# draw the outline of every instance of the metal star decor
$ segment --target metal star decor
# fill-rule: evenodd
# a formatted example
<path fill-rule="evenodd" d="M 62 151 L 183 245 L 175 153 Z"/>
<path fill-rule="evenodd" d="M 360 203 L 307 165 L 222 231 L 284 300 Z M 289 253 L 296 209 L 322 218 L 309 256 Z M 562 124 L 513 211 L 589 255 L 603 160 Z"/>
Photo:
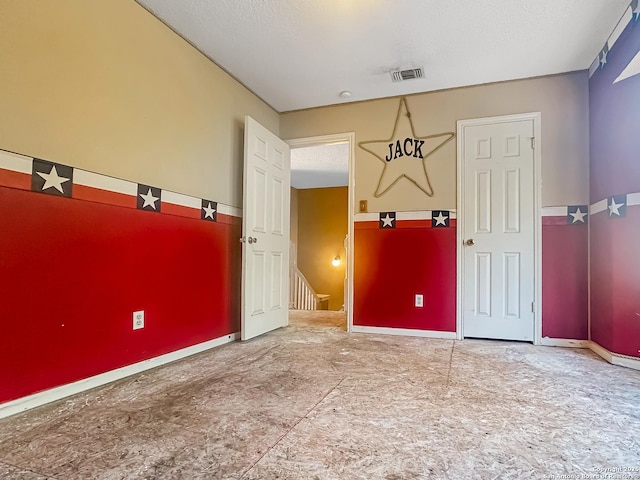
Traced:
<path fill-rule="evenodd" d="M 392 134 L 390 138 L 385 140 L 375 140 L 359 142 L 359 147 L 378 158 L 384 165 L 374 196 L 378 198 L 385 194 L 403 178 L 409 181 L 428 196 L 432 197 L 434 193 L 428 174 L 426 164 L 427 159 L 455 137 L 455 133 L 451 132 L 422 136 L 416 136 L 410 112 L 404 96 L 400 101 Z"/>

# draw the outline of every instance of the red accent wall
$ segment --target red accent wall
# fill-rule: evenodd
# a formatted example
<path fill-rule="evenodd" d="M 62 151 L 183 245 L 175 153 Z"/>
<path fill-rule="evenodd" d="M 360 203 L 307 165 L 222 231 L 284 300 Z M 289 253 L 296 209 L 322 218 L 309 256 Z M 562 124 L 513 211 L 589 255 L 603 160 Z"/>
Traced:
<path fill-rule="evenodd" d="M 239 330 L 240 283 L 240 225 L 209 222 L 0 187 L 0 326 L 0 403 L 98 374 L 235 332 Z M 145 329 L 132 331 L 132 312 L 136 310 L 145 310 Z"/>
<path fill-rule="evenodd" d="M 456 332 L 456 228 L 412 228 L 378 229 L 378 222 L 357 222 L 354 239 L 354 325 Z M 414 307 L 414 294 L 424 294 L 424 308 Z"/>
<path fill-rule="evenodd" d="M 542 337 L 588 340 L 588 229 L 586 224 L 576 225 L 567 224 L 566 217 L 558 217 L 564 224 L 550 224 L 546 217 L 542 230 Z"/>
<path fill-rule="evenodd" d="M 610 218 L 606 212 L 592 216 L 591 243 L 592 251 L 598 253 L 591 256 L 591 314 L 592 340 L 613 352 L 636 357 L 640 357 L 640 248 L 638 242 L 640 238 L 640 207 L 635 206 L 627 209 L 626 218 Z"/>

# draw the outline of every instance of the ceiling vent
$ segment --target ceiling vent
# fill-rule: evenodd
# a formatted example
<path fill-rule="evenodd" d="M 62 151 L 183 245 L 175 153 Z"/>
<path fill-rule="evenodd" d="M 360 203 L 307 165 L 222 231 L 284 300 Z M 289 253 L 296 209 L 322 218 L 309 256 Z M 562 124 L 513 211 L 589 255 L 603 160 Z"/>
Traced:
<path fill-rule="evenodd" d="M 414 79 L 424 78 L 424 73 L 422 68 L 409 68 L 411 69 L 394 70 L 390 72 L 392 77 L 393 82 L 399 82 Z"/>

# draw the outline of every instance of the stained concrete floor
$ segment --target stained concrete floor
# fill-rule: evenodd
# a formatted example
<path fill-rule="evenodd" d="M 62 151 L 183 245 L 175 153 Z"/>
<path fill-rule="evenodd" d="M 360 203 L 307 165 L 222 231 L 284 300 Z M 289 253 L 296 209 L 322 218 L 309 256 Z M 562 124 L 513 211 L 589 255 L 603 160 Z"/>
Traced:
<path fill-rule="evenodd" d="M 628 468 L 628 478 L 640 478 L 640 372 L 610 365 L 588 351 L 540 347 L 520 343 L 468 340 L 462 342 L 345 333 L 343 313 L 322 312 L 318 315 L 292 313 L 291 326 L 245 343 L 235 343 L 0 421 L 0 479 L 242 479 L 246 480 L 295 479 L 367 480 L 436 479 L 506 479 L 581 478 L 615 478 L 596 475 L 599 468 Z"/>

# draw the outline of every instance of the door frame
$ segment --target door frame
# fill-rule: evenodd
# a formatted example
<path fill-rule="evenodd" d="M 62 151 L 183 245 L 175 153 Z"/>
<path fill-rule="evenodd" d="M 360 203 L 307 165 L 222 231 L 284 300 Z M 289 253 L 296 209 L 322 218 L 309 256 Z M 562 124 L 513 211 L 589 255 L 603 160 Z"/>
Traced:
<path fill-rule="evenodd" d="M 353 283 L 354 261 L 354 224 L 353 217 L 354 213 L 355 191 L 355 177 L 354 173 L 355 149 L 355 132 L 346 132 L 342 133 L 283 140 L 288 143 L 291 149 L 305 147 L 309 147 L 334 144 L 339 143 L 345 143 L 349 144 L 348 173 L 348 241 L 347 264 L 347 305 L 345 306 L 347 310 L 347 331 L 351 333 L 353 326 Z"/>
<path fill-rule="evenodd" d="M 541 112 L 536 112 L 462 120 L 457 122 L 457 228 L 456 260 L 457 264 L 456 279 L 456 339 L 463 340 L 463 334 L 464 276 L 465 275 L 463 249 L 465 213 L 464 208 L 465 193 L 463 189 L 464 181 L 464 170 L 463 166 L 464 152 L 464 136 L 466 127 L 531 120 L 533 124 L 535 142 L 534 147 L 534 169 L 533 173 L 534 191 L 534 300 L 535 304 L 534 319 L 534 345 L 540 345 L 542 336 L 541 320 L 542 304 L 542 231 L 541 200 L 542 196 L 541 155 Z"/>

